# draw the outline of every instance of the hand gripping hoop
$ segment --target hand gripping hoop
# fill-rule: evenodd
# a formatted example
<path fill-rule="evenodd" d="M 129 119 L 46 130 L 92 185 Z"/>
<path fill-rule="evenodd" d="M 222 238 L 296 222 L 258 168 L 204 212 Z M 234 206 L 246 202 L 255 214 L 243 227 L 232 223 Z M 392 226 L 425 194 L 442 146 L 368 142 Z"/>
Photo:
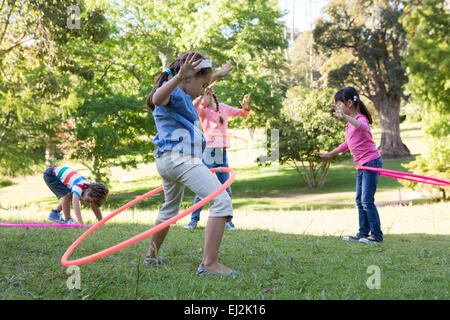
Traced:
<path fill-rule="evenodd" d="M 228 180 L 216 190 L 200 201 L 182 212 L 142 233 L 118 244 L 109 248 L 88 256 L 74 260 L 68 260 L 68 258 L 73 251 L 80 243 L 97 229 L 119 213 L 143 200 L 160 192 L 163 190 L 163 185 L 142 195 L 126 204 L 113 212 L 109 215 L 98 222 L 79 237 L 65 252 L 61 259 L 61 264 L 64 266 L 80 265 L 99 259 L 133 244 L 153 234 L 162 230 L 206 204 L 223 192 L 227 188 L 231 185 L 235 177 L 235 173 L 233 169 L 224 167 L 210 169 L 212 173 L 219 172 L 229 172 L 230 176 Z"/>

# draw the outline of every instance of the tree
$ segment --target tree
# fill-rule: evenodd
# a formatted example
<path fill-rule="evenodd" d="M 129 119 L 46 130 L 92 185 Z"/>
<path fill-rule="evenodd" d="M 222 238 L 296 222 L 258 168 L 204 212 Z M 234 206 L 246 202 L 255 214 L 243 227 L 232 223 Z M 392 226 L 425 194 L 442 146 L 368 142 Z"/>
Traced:
<path fill-rule="evenodd" d="M 408 6 L 402 20 L 408 35 L 410 48 L 404 63 L 408 70 L 409 82 L 407 87 L 411 92 L 414 99 L 424 105 L 423 112 L 423 121 L 425 125 L 425 137 L 427 141 L 428 150 L 414 161 L 405 166 L 418 174 L 428 175 L 446 180 L 450 179 L 450 169 L 449 165 L 450 155 L 450 83 L 449 79 L 450 69 L 450 46 L 448 40 L 450 33 L 450 15 L 448 7 L 445 8 L 445 0 L 425 0 L 420 6 Z M 428 185 L 406 182 L 405 185 L 413 188 L 431 190 Z M 445 200 L 445 187 L 432 187 L 439 191 Z"/>
<path fill-rule="evenodd" d="M 400 134 L 399 116 L 401 99 L 405 98 L 403 87 L 407 80 L 405 68 L 402 64 L 407 46 L 406 33 L 399 19 L 403 13 L 405 5 L 413 1 L 395 0 L 334 0 L 329 3 L 326 9 L 328 19 L 319 19 L 314 30 L 314 40 L 316 44 L 316 49 L 330 55 L 345 48 L 353 56 L 353 60 L 340 66 L 328 74 L 328 85 L 335 87 L 342 87 L 351 84 L 358 88 L 361 93 L 373 102 L 379 118 L 381 129 L 381 142 L 378 148 L 384 158 L 406 157 L 410 155 L 410 151 L 402 141 Z"/>
<path fill-rule="evenodd" d="M 71 87 L 70 75 L 77 74 L 84 77 L 89 77 L 74 59 L 70 59 L 61 51 L 70 38 L 81 39 L 85 46 L 101 40 L 105 33 L 98 18 L 102 19 L 102 13 L 96 10 L 90 11 L 85 20 L 84 29 L 68 29 L 68 9 L 73 3 L 68 0 L 54 1 L 32 0 L 28 1 L 6 0 L 0 2 L 0 17 L 1 23 L 0 33 L 0 153 L 1 173 L 11 175 L 33 172 L 34 166 L 42 163 L 44 159 L 44 149 L 57 143 L 56 133 L 58 124 L 67 112 L 66 103 Z M 79 6 L 83 7 L 84 2 L 79 1 Z"/>
<path fill-rule="evenodd" d="M 287 42 L 283 37 L 283 27 L 277 1 L 255 0 L 209 0 L 205 1 L 189 0 L 184 1 L 172 0 L 162 1 L 126 0 L 119 6 L 112 6 L 110 12 L 114 23 L 120 32 L 114 36 L 116 40 L 123 44 L 122 55 L 118 55 L 119 59 L 134 63 L 138 71 L 151 89 L 158 74 L 168 66 L 171 61 L 185 52 L 195 50 L 203 53 L 214 62 L 215 69 L 230 59 L 233 61 L 234 71 L 215 86 L 215 91 L 220 101 L 235 106 L 239 106 L 239 101 L 245 93 L 252 93 L 252 107 L 254 111 L 246 121 L 250 125 L 265 125 L 266 120 L 279 112 L 284 91 L 279 71 L 287 66 L 282 53 L 287 46 Z M 241 119 L 235 121 L 240 124 Z"/>
<path fill-rule="evenodd" d="M 337 161 L 344 158 L 345 154 L 328 160 L 323 160 L 314 153 L 321 151 L 334 149 L 338 143 L 342 143 L 345 139 L 345 124 L 338 120 L 332 115 L 331 100 L 333 96 L 333 92 L 329 89 L 313 90 L 306 85 L 301 85 L 288 90 L 286 99 L 283 104 L 281 115 L 278 119 L 273 119 L 268 122 L 271 129 L 279 129 L 279 156 L 280 163 L 285 163 L 295 168 L 301 178 L 311 190 L 319 189 L 324 186 L 325 181 L 331 161 Z"/>
<path fill-rule="evenodd" d="M 318 53 L 313 50 L 314 42 L 312 29 L 300 34 L 295 40 L 292 46 L 289 50 L 289 54 L 291 65 L 291 72 L 298 81 L 309 81 L 311 83 L 318 83 L 321 76 L 321 66 L 325 63 L 325 59 L 322 54 Z"/>
<path fill-rule="evenodd" d="M 108 92 L 107 87 L 105 91 L 86 96 L 80 104 L 75 114 L 68 123 L 61 127 L 60 133 L 64 138 L 59 147 L 67 157 L 79 161 L 93 174 L 95 181 L 109 182 L 109 168 L 113 166 L 120 166 L 125 169 L 130 166 L 134 167 L 141 162 L 148 162 L 154 159 L 153 155 L 154 147 L 148 134 L 153 125 L 144 108 L 144 100 L 141 96 L 124 95 Z"/>

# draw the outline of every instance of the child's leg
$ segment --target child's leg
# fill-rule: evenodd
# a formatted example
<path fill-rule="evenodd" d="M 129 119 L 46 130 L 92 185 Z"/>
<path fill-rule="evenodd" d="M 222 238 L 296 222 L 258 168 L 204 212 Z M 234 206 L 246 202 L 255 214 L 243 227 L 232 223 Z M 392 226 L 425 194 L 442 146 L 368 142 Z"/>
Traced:
<path fill-rule="evenodd" d="M 180 207 L 181 203 L 184 193 L 184 184 L 177 182 L 170 181 L 172 180 L 163 179 L 164 193 L 165 201 L 162 207 L 159 212 L 158 216 L 154 224 L 157 225 L 173 216 L 179 212 Z M 146 256 L 150 256 L 152 258 L 157 258 L 159 255 L 159 250 L 170 228 L 168 227 L 152 235 L 150 242 L 150 247 Z"/>
<path fill-rule="evenodd" d="M 367 171 L 365 170 L 363 178 L 362 189 L 362 205 L 367 215 L 368 224 L 370 225 L 370 230 L 372 235 L 378 240 L 383 240 L 383 234 L 381 230 L 381 225 L 378 211 L 374 202 L 374 197 L 379 177 L 379 172 Z"/>
<path fill-rule="evenodd" d="M 62 210 L 65 218 L 65 220 L 71 218 L 70 212 L 71 208 L 72 195 L 70 192 L 64 196 L 60 202 L 55 210 L 60 211 Z"/>
<path fill-rule="evenodd" d="M 364 208 L 362 201 L 363 176 L 365 172 L 364 171 L 366 170 L 358 169 L 357 173 L 356 194 L 356 203 L 358 208 L 359 220 L 359 231 L 357 235 L 359 237 L 365 237 L 369 236 L 370 228 L 369 222 L 368 220 L 367 213 Z"/>
<path fill-rule="evenodd" d="M 229 173 L 227 172 L 217 172 L 216 175 L 220 183 L 223 184 L 229 179 Z M 230 197 L 230 198 L 232 197 L 231 186 L 229 186 L 226 190 L 226 191 Z M 228 217 L 230 218 L 227 218 L 226 222 L 230 222 L 232 221 L 232 217 Z M 221 167 L 228 167 L 228 164 L 224 165 Z"/>
<path fill-rule="evenodd" d="M 202 263 L 208 270 L 221 273 L 229 273 L 229 268 L 219 263 L 218 262 L 218 253 L 222 239 L 223 234 L 225 226 L 226 218 L 221 218 L 209 217 L 206 227 L 204 246 L 204 254 Z"/>
<path fill-rule="evenodd" d="M 209 169 L 217 167 L 216 163 L 215 162 L 215 148 L 206 148 L 203 154 L 203 158 L 202 160 L 203 162 Z M 203 207 L 200 207 L 191 214 L 191 221 L 198 222 L 200 219 L 200 214 L 202 210 Z M 194 205 L 200 201 L 201 201 L 201 198 L 197 195 L 195 195 L 194 201 Z"/>
<path fill-rule="evenodd" d="M 203 207 L 200 207 L 191 214 L 191 221 L 198 222 L 200 219 L 200 214 L 202 210 Z M 197 194 L 194 199 L 194 203 L 192 204 L 194 205 L 200 201 L 201 201 L 201 199 Z"/>
<path fill-rule="evenodd" d="M 232 208 L 231 199 L 225 190 L 210 202 L 210 215 L 207 224 L 205 234 L 205 244 L 203 260 L 203 264 L 208 270 L 221 273 L 228 273 L 230 269 L 218 263 L 218 253 L 225 227 L 226 218 L 232 217 Z M 221 185 L 216 176 L 204 165 L 196 165 L 184 173 L 180 178 L 183 183 L 202 198 L 206 197 L 212 192 L 220 187 Z"/>
<path fill-rule="evenodd" d="M 150 243 L 150 247 L 148 251 L 147 256 L 151 258 L 158 258 L 159 256 L 159 250 L 165 238 L 168 233 L 170 226 L 152 235 Z M 160 221 L 156 220 L 155 222 L 155 226 L 161 223 Z"/>
<path fill-rule="evenodd" d="M 214 168 L 227 167 L 225 168 L 229 168 L 226 148 L 217 148 L 215 149 L 214 160 L 215 158 Z M 223 184 L 229 179 L 229 173 L 227 172 L 217 172 L 216 175 L 220 183 Z M 226 190 L 230 197 L 231 199 L 232 195 L 231 190 L 231 186 L 226 189 Z M 227 222 L 231 222 L 232 218 L 233 217 L 228 217 L 226 221 Z"/>

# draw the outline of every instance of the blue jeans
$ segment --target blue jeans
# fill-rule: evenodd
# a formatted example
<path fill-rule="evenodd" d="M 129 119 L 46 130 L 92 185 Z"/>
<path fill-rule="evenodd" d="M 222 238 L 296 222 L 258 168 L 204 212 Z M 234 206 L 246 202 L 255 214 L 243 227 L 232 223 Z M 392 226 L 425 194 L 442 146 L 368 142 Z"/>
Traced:
<path fill-rule="evenodd" d="M 356 202 L 359 213 L 359 227 L 360 225 L 358 236 L 363 237 L 369 236 L 369 233 L 378 240 L 383 240 L 383 234 L 381 230 L 380 220 L 378 212 L 374 202 L 374 198 L 380 173 L 361 169 L 357 169 L 356 194 Z M 383 160 L 381 156 L 374 160 L 368 162 L 363 166 L 378 168 L 383 168 Z"/>
<path fill-rule="evenodd" d="M 203 162 L 209 169 L 223 167 L 228 167 L 228 161 L 227 157 L 226 148 L 206 148 L 203 154 Z M 225 182 L 229 177 L 229 172 L 217 172 L 216 175 L 221 184 L 225 183 Z M 193 212 L 191 216 L 191 221 L 196 221 L 197 223 L 200 219 L 200 213 L 203 207 L 200 208 Z M 202 199 L 196 195 L 194 201 L 194 205 Z M 226 190 L 231 198 L 231 187 L 228 187 Z M 231 217 L 227 219 L 227 222 L 232 220 Z M 212 193 L 215 190 L 211 190 Z"/>

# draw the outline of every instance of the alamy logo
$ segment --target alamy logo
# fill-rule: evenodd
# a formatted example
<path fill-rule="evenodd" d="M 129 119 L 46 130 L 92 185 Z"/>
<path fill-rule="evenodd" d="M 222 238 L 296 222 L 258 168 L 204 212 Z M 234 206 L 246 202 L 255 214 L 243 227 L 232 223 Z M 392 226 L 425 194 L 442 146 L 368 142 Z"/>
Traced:
<path fill-rule="evenodd" d="M 76 5 L 72 5 L 67 8 L 68 19 L 67 17 L 67 27 L 72 30 L 75 29 L 80 29 L 81 27 L 81 23 L 80 19 L 81 13 L 80 7 Z"/>
<path fill-rule="evenodd" d="M 381 287 L 381 271 L 379 267 L 375 265 L 372 265 L 367 268 L 367 274 L 373 274 L 367 279 L 366 284 L 369 289 L 380 289 Z"/>
<path fill-rule="evenodd" d="M 81 287 L 81 275 L 80 268 L 77 266 L 71 266 L 67 269 L 66 273 L 70 275 L 66 282 L 67 286 L 68 289 L 71 290 L 76 289 L 80 289 Z"/>

